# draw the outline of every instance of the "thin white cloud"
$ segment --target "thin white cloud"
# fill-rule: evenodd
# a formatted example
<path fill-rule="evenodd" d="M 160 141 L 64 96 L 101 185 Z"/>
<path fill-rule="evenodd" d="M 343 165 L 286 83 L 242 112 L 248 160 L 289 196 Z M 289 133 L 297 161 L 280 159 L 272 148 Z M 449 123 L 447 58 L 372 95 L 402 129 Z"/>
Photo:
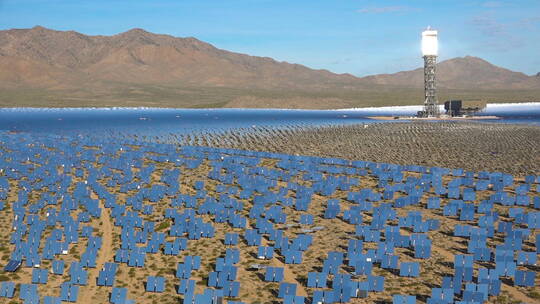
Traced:
<path fill-rule="evenodd" d="M 515 29 L 516 24 L 512 23 L 504 23 L 500 22 L 491 14 L 476 15 L 470 20 L 470 24 L 483 36 L 475 42 L 476 44 L 487 49 L 490 49 L 495 51 L 504 52 L 514 49 L 523 47 L 526 43 L 522 36 L 516 35 L 512 29 Z"/>
<path fill-rule="evenodd" d="M 488 8 L 498 8 L 504 6 L 504 3 L 501 1 L 487 1 L 482 3 L 482 6 Z"/>
<path fill-rule="evenodd" d="M 357 12 L 362 13 L 367 13 L 378 14 L 389 13 L 404 12 L 413 11 L 414 9 L 410 7 L 406 6 L 380 6 L 376 7 L 374 6 L 372 7 L 367 7 L 357 10 Z"/>
<path fill-rule="evenodd" d="M 339 65 L 349 63 L 353 61 L 353 59 L 351 58 L 345 58 L 341 59 L 335 60 L 329 63 L 332 65 Z"/>
<path fill-rule="evenodd" d="M 540 16 L 538 17 L 529 17 L 523 18 L 517 23 L 521 26 L 529 28 L 538 28 L 538 27 L 540 24 Z"/>
<path fill-rule="evenodd" d="M 507 25 L 499 22 L 493 17 L 490 15 L 477 15 L 472 18 L 471 24 L 481 31 L 483 35 L 491 36 L 498 35 L 506 32 Z"/>

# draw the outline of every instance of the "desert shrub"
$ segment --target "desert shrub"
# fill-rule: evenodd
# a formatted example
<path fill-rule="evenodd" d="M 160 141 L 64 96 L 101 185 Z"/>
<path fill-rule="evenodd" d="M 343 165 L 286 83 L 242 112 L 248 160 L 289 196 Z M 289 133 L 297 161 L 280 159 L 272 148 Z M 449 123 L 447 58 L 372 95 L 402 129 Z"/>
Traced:
<path fill-rule="evenodd" d="M 170 224 L 169 221 L 163 221 L 165 222 L 161 222 L 155 229 L 155 231 L 159 231 L 169 228 Z"/>
<path fill-rule="evenodd" d="M 532 291 L 527 295 L 530 297 L 534 299 L 540 299 L 540 292 L 536 291 Z"/>

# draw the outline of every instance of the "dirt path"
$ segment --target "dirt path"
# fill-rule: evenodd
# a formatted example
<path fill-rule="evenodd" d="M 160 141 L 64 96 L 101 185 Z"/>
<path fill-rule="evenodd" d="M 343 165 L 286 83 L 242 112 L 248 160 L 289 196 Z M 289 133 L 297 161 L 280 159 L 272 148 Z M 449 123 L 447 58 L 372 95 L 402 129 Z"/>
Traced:
<path fill-rule="evenodd" d="M 296 283 L 297 285 L 297 292 L 296 290 L 297 295 L 301 296 L 308 297 L 308 295 L 306 291 L 302 285 L 296 280 L 296 276 L 295 275 L 286 264 L 282 262 L 278 259 L 275 257 L 271 260 L 271 264 L 276 267 L 282 267 L 284 270 L 284 281 L 287 282 L 292 283 Z M 268 245 L 264 244 L 266 240 L 263 241 L 264 247 Z"/>
<path fill-rule="evenodd" d="M 113 229 L 109 209 L 105 208 L 101 199 L 98 198 L 96 194 L 93 191 L 90 198 L 99 200 L 99 207 L 102 209 L 100 221 L 102 223 L 100 232 L 102 232 L 102 245 L 98 253 L 96 264 L 96 268 L 90 268 L 88 275 L 88 285 L 80 289 L 81 291 L 78 298 L 78 303 L 91 303 L 96 293 L 97 287 L 96 280 L 100 270 L 101 270 L 106 262 L 111 261 L 114 255 L 113 248 L 113 241 L 112 237 Z"/>

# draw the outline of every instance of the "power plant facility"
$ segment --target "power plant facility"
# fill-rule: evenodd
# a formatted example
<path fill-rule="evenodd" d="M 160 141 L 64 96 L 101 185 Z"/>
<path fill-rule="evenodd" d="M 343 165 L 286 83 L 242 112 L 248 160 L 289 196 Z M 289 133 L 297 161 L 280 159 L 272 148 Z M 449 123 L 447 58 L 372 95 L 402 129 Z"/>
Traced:
<path fill-rule="evenodd" d="M 486 108 L 487 103 L 483 100 L 449 100 L 444 103 L 445 115 L 452 117 L 462 117 L 471 116 L 481 111 Z"/>
<path fill-rule="evenodd" d="M 440 118 L 441 116 L 448 117 L 464 117 L 471 116 L 483 110 L 486 106 L 486 102 L 479 100 L 449 100 L 444 103 L 445 113 L 441 115 L 437 96 L 436 81 L 436 68 L 438 52 L 438 31 L 429 27 L 422 32 L 422 40 L 421 45 L 424 62 L 424 98 L 423 109 L 417 113 L 417 117 L 422 118 Z"/>
<path fill-rule="evenodd" d="M 422 32 L 422 53 L 424 61 L 424 106 L 423 110 L 418 112 L 418 117 L 438 117 L 440 113 L 438 103 L 436 87 L 436 63 L 438 52 L 438 42 L 437 38 L 438 32 L 428 27 L 429 28 Z"/>

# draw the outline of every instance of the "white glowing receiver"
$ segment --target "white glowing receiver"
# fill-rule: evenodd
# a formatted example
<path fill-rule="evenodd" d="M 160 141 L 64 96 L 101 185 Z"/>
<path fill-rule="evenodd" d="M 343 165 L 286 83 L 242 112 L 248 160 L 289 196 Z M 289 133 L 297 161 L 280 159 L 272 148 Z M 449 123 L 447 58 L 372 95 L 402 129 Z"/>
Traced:
<path fill-rule="evenodd" d="M 437 56 L 438 54 L 438 47 L 437 32 L 438 31 L 429 29 L 422 32 L 422 52 L 423 56 Z"/>

